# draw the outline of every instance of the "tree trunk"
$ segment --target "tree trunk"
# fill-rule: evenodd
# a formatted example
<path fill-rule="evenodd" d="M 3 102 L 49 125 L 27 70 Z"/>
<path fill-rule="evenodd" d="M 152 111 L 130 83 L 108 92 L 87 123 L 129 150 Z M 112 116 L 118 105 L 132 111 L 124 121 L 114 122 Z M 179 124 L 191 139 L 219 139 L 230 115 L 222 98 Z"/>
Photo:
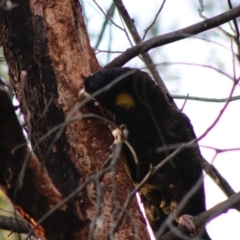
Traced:
<path fill-rule="evenodd" d="M 35 233 L 46 239 L 87 239 L 90 233 L 94 239 L 106 239 L 118 218 L 129 192 L 133 189 L 133 184 L 125 169 L 125 159 L 121 157 L 112 173 L 98 174 L 111 152 L 110 148 L 113 138 L 105 122 L 92 117 L 86 117 L 91 112 L 107 116 L 102 109 L 96 108 L 92 103 L 80 104 L 77 96 L 85 77 L 100 69 L 89 42 L 80 6 L 78 1 L 24 1 L 13 3 L 17 6 L 9 10 L 0 10 L 0 45 L 4 48 L 4 53 L 9 69 L 9 75 L 20 105 L 27 127 L 27 137 L 31 144 L 34 155 L 29 151 L 10 102 L 5 93 L 1 92 L 0 102 L 0 132 L 3 137 L 0 146 L 1 155 L 0 160 L 0 183 L 8 196 L 23 216 L 29 221 L 35 221 L 34 226 L 40 218 L 76 190 L 75 194 L 58 209 L 42 222 Z M 123 221 L 115 234 L 113 239 L 148 239 L 148 234 L 145 227 L 145 222 L 138 208 L 136 200 L 133 200 Z M 83 189 L 81 187 L 88 178 L 92 178 Z"/>

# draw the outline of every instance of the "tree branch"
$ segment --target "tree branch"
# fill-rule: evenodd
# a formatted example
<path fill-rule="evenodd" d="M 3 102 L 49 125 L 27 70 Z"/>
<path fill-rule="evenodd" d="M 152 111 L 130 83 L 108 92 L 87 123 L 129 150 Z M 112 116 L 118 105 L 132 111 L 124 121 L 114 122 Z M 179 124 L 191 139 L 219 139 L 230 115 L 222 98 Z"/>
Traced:
<path fill-rule="evenodd" d="M 0 229 L 8 230 L 14 232 L 20 233 L 24 233 L 26 234 L 30 231 L 31 227 L 29 225 L 25 220 L 13 218 L 12 217 L 0 216 Z"/>
<path fill-rule="evenodd" d="M 125 64 L 133 58 L 154 48 L 161 46 L 180 40 L 190 37 L 205 31 L 209 30 L 229 21 L 240 16 L 240 6 L 232 9 L 226 12 L 198 23 L 182 29 L 172 32 L 155 37 L 141 43 L 131 48 L 127 49 L 124 53 L 117 57 L 112 61 L 103 68 L 110 68 L 123 66 Z"/>
<path fill-rule="evenodd" d="M 226 180 L 219 172 L 214 166 L 214 165 L 208 163 L 206 159 L 203 159 L 203 168 L 204 170 L 210 177 L 215 183 L 224 193 L 227 197 L 229 197 L 235 194 L 235 192 L 228 182 Z M 240 204 L 236 204 L 234 208 L 240 212 Z"/>
<path fill-rule="evenodd" d="M 113 17 L 115 9 L 115 7 L 114 3 L 112 3 L 105 16 L 105 19 L 102 25 L 102 27 L 98 37 L 98 39 L 94 47 L 94 49 L 97 49 L 99 46 L 103 38 L 104 34 L 105 31 L 109 20 L 110 19 Z"/>
<path fill-rule="evenodd" d="M 133 19 L 132 20 L 128 13 L 128 12 L 123 3 L 122 0 L 114 0 L 114 2 L 117 8 L 119 13 L 123 19 L 135 43 L 137 44 L 141 42 L 141 38 L 135 26 Z M 141 55 L 144 62 L 148 68 L 157 84 L 161 85 L 164 89 L 165 91 L 165 85 L 162 85 L 162 82 L 163 82 L 149 54 L 149 53 L 146 52 Z"/>
<path fill-rule="evenodd" d="M 192 218 L 194 225 L 195 223 L 196 228 L 199 228 L 204 225 L 208 222 L 220 215 L 226 211 L 230 208 L 233 207 L 240 202 L 240 192 L 237 192 L 239 193 L 233 195 L 226 200 L 218 204 L 212 208 Z M 170 231 L 159 239 L 160 240 L 178 240 L 182 239 L 183 235 L 183 233 L 187 233 L 187 229 L 183 226 L 182 227 L 181 225 L 176 228 Z"/>
<path fill-rule="evenodd" d="M 170 96 L 174 98 L 175 99 L 179 99 L 186 100 L 184 99 L 190 100 L 201 101 L 205 102 L 209 102 L 220 103 L 229 101 L 229 102 L 233 101 L 240 100 L 240 95 L 231 97 L 232 98 L 209 98 L 199 97 L 191 96 L 187 95 L 189 96 L 179 95 L 172 95 Z"/>

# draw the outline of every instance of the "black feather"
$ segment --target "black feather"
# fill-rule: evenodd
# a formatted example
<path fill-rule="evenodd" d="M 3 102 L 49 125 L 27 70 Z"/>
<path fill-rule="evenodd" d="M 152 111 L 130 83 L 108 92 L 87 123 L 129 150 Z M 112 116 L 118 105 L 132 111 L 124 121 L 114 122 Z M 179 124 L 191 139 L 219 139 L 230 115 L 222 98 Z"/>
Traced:
<path fill-rule="evenodd" d="M 92 75 L 86 79 L 84 85 L 86 92 L 91 94 L 98 93 L 94 98 L 107 109 L 112 112 L 118 125 L 124 124 L 129 132 L 127 140 L 131 145 L 136 153 L 138 160 L 138 164 L 135 162 L 131 152 L 126 145 L 124 150 L 132 178 L 135 183 L 139 183 L 149 171 L 151 165 L 155 166 L 175 150 L 167 147 L 171 145 L 176 145 L 188 142 L 195 138 L 193 128 L 187 116 L 180 111 L 169 102 L 165 94 L 152 80 L 148 74 L 137 69 L 123 68 L 113 68 L 104 70 Z M 197 215 L 205 210 L 205 198 L 202 177 L 201 156 L 197 145 L 192 148 L 187 148 L 183 150 L 175 157 L 166 164 L 152 177 L 148 181 L 139 193 L 145 209 L 147 217 L 153 230 L 157 231 L 168 215 L 174 211 L 187 192 L 192 189 L 195 183 L 200 179 L 201 183 L 199 188 L 187 203 L 174 220 L 172 224 L 177 225 L 178 219 L 182 214 Z M 205 239 L 210 239 L 205 230 L 202 236 Z M 157 149 L 162 149 L 162 151 L 157 151 Z"/>

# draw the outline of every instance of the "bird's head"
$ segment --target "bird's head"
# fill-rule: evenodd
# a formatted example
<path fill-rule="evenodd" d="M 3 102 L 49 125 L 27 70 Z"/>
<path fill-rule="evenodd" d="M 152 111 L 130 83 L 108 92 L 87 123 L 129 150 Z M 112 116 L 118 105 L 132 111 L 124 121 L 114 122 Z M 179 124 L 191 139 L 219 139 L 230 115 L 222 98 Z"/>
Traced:
<path fill-rule="evenodd" d="M 125 111 L 131 110 L 144 99 L 147 86 L 149 86 L 149 80 L 151 86 L 155 86 L 155 83 L 153 82 L 148 74 L 137 69 L 123 68 L 114 68 L 100 71 L 86 78 L 84 85 L 85 91 L 104 106 L 114 113 L 118 109 Z"/>

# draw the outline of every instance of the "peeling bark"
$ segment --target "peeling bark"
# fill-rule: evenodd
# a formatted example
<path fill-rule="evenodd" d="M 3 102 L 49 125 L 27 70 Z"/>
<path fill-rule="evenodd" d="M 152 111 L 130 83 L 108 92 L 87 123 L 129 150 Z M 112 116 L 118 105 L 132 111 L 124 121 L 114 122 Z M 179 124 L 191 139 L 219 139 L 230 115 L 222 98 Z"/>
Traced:
<path fill-rule="evenodd" d="M 0 171 L 0 185 L 3 187 L 5 192 L 12 201 L 19 213 L 30 223 L 34 226 L 37 226 L 35 221 L 57 204 L 63 200 L 61 195 L 52 183 L 44 167 L 40 163 L 33 153 L 29 150 L 20 125 L 15 114 L 14 109 L 6 92 L 0 89 L 0 134 L 1 138 L 0 145 L 0 162 L 1 166 Z M 74 232 L 74 228 L 72 227 L 67 230 L 61 227 L 68 223 L 71 226 L 83 225 L 81 222 L 73 211 L 65 205 L 64 205 L 42 224 L 43 228 L 39 226 L 36 230 L 36 235 L 40 235 L 43 238 L 46 233 L 46 237 L 50 239 L 66 239 L 65 236 L 71 236 Z"/>

